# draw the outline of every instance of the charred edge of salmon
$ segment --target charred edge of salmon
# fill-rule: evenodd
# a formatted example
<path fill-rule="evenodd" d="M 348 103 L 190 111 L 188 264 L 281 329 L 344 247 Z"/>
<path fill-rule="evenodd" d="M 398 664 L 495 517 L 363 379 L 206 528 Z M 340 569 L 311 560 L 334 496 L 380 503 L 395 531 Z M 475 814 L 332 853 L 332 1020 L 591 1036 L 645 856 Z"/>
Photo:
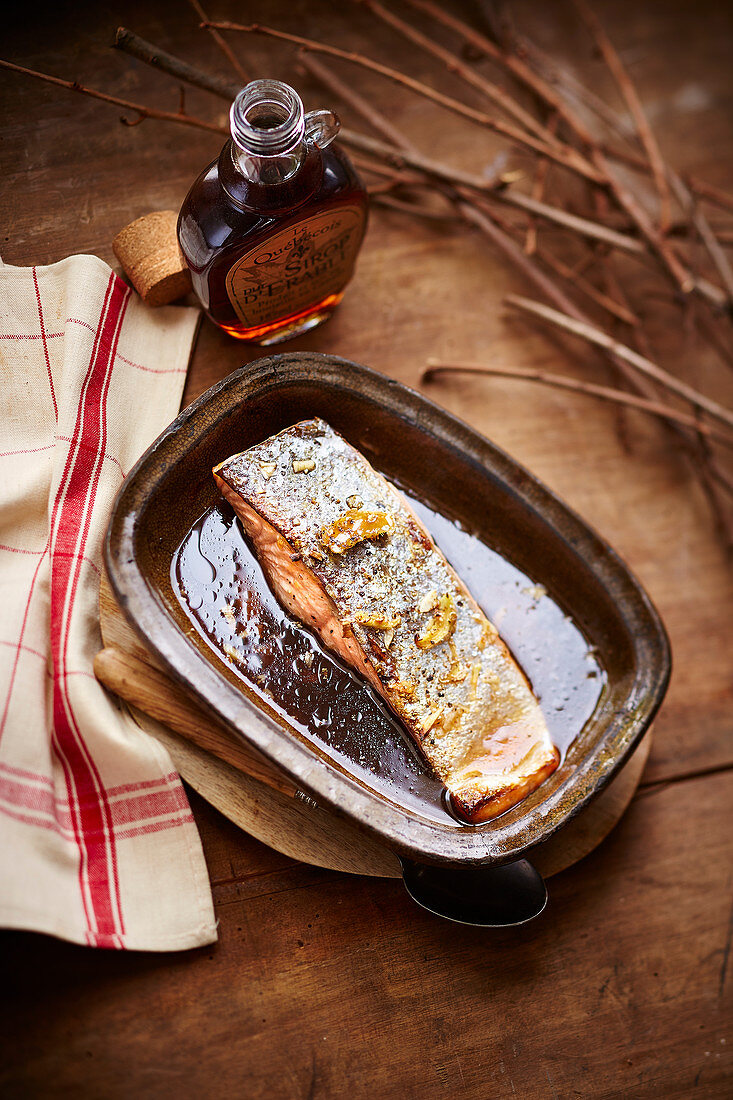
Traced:
<path fill-rule="evenodd" d="M 560 762 L 560 754 L 554 746 L 552 759 L 530 775 L 503 787 L 498 792 L 488 792 L 478 784 L 462 787 L 456 790 L 449 789 L 451 803 L 458 816 L 472 824 L 480 824 L 492 820 L 518 804 L 537 789 L 557 768 Z"/>

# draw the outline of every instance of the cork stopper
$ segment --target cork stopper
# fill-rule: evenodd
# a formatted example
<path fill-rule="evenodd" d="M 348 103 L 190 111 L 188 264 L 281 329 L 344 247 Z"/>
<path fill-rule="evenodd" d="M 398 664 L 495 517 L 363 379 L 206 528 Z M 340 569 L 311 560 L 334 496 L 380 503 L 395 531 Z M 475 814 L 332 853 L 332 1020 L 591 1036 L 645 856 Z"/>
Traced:
<path fill-rule="evenodd" d="M 174 211 L 160 211 L 148 214 L 134 221 L 119 232 L 113 240 L 113 250 L 128 277 L 143 300 L 150 306 L 158 306 L 170 303 L 187 294 L 191 289 L 190 273 L 179 248 L 176 229 L 178 214 Z"/>

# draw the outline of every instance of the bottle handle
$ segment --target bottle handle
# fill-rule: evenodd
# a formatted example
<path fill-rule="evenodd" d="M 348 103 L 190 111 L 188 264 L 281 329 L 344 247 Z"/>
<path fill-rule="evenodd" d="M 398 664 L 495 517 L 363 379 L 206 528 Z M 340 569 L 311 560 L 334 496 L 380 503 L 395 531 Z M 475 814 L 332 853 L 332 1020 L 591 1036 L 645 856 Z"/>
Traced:
<path fill-rule="evenodd" d="M 330 110 L 316 110 L 305 115 L 305 140 L 319 149 L 325 149 L 336 137 L 341 127 L 340 119 Z"/>

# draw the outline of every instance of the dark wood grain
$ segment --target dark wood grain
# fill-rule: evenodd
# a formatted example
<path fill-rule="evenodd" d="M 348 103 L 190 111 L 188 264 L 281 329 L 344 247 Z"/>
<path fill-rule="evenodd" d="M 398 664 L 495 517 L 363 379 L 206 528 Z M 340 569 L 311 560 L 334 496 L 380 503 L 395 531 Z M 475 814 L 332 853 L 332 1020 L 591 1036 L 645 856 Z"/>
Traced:
<path fill-rule="evenodd" d="M 492 936 L 439 923 L 410 904 L 398 882 L 358 879 L 301 866 L 261 846 L 192 796 L 214 885 L 221 940 L 215 947 L 178 956 L 100 954 L 29 934 L 7 933 L 0 938 L 3 1015 L 0 1093 L 15 1097 L 245 1096 L 250 1097 L 724 1097 L 731 1090 L 729 984 L 730 858 L 731 750 L 733 606 L 731 580 L 704 500 L 689 470 L 661 429 L 632 414 L 634 444 L 623 447 L 613 412 L 582 398 L 505 382 L 457 379 L 425 391 L 509 450 L 594 524 L 620 551 L 652 594 L 669 628 L 676 662 L 671 689 L 658 719 L 646 784 L 625 819 L 595 854 L 552 881 L 551 906 L 541 923 Z M 119 124 L 119 110 L 4 73 L 0 77 L 3 125 L 0 253 L 9 264 L 47 263 L 76 251 L 92 251 L 112 263 L 111 239 L 122 226 L 150 210 L 177 208 L 192 178 L 219 150 L 216 136 L 150 122 L 131 128 Z M 356 278 L 334 320 L 291 346 L 342 354 L 416 386 L 428 356 L 537 367 L 589 376 L 590 355 L 502 315 L 501 295 L 526 289 L 477 236 L 375 210 Z M 597 0 L 596 8 L 639 89 L 663 150 L 676 167 L 732 188 L 730 6 L 718 3 L 631 5 L 623 0 Z M 205 68 L 222 68 L 221 56 L 184 0 L 99 4 L 15 6 L 4 22 L 2 53 L 11 60 L 175 110 L 179 91 L 167 78 L 108 49 L 119 23 Z M 464 89 L 355 6 L 318 0 L 210 0 L 217 18 L 255 19 L 364 50 L 456 95 Z M 361 83 L 423 150 L 481 172 L 498 148 L 497 141 L 370 77 Z M 539 43 L 613 95 L 568 7 L 523 0 L 512 8 Z M 723 401 L 733 401 L 733 380 L 704 349 L 668 327 L 660 313 L 657 343 L 666 363 Z M 255 354 L 204 324 L 186 389 L 187 401 Z M 294 79 L 291 54 L 264 41 L 234 42 L 248 72 Z M 190 110 L 223 119 L 225 105 L 194 89 L 186 93 Z M 315 86 L 302 79 L 308 108 L 328 105 Z M 649 309 L 641 287 L 629 284 L 635 307 Z"/>
<path fill-rule="evenodd" d="M 619 1096 L 681 1098 L 724 1095 L 733 1038 L 725 1024 L 728 901 L 719 891 L 719 860 L 731 860 L 731 842 L 722 822 L 733 795 L 730 774 L 669 785 L 639 798 L 615 833 L 589 860 L 554 880 L 550 909 L 535 926 L 490 935 L 440 922 L 412 906 L 399 882 L 349 877 L 294 864 L 237 832 L 194 800 L 208 856 L 221 935 L 218 947 L 176 956 L 105 956 L 29 935 L 6 936 L 6 988 L 14 1007 L 4 1026 L 4 1041 L 13 1056 L 0 1075 L 8 1095 L 184 1096 L 308 1097 L 518 1097 Z"/>

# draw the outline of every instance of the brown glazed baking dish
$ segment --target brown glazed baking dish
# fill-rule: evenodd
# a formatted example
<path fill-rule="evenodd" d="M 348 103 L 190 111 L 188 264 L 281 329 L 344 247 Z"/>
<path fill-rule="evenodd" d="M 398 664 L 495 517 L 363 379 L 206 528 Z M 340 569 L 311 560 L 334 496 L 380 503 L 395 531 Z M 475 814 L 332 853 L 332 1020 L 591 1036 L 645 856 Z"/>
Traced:
<path fill-rule="evenodd" d="M 378 837 L 402 858 L 408 890 L 423 904 L 452 918 L 491 924 L 516 923 L 541 910 L 547 895 L 524 857 L 580 811 L 611 780 L 638 743 L 664 697 L 670 669 L 669 647 L 661 620 L 640 585 L 609 546 L 533 476 L 485 438 L 419 394 L 367 368 L 331 356 L 293 352 L 256 360 L 215 385 L 179 416 L 142 457 L 126 479 L 114 505 L 106 543 L 106 562 L 112 587 L 128 620 L 177 681 L 213 714 L 292 777 L 306 792 Z M 212 466 L 300 420 L 320 416 L 363 452 L 377 469 L 432 508 L 470 529 L 551 595 L 582 633 L 604 672 L 604 686 L 592 715 L 575 735 L 561 766 L 532 796 L 497 819 L 480 826 L 457 827 L 456 821 L 424 817 L 357 780 L 251 694 L 191 626 L 172 587 L 170 563 L 192 524 L 218 499 L 211 474 Z M 521 893 L 534 874 L 533 901 L 493 910 L 483 920 L 476 900 L 485 885 L 490 895 Z M 506 865 L 516 866 L 520 881 L 515 883 Z"/>

